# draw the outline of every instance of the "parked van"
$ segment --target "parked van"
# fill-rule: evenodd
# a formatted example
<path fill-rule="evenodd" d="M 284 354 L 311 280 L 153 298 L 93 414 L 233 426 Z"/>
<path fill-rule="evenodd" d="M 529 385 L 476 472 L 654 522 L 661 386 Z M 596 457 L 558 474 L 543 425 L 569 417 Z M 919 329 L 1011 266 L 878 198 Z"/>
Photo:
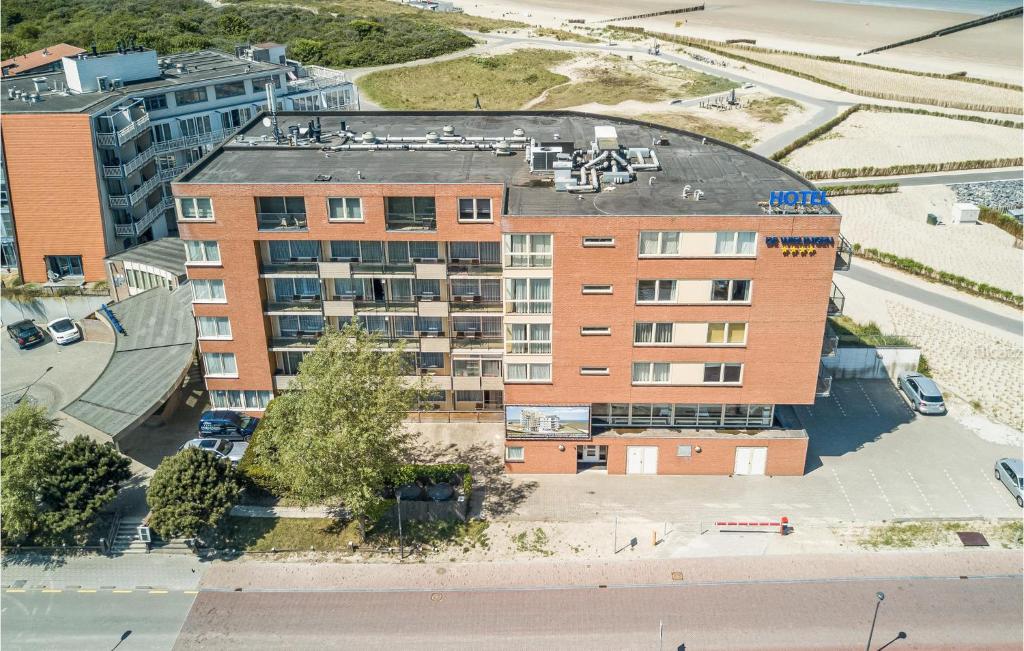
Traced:
<path fill-rule="evenodd" d="M 201 438 L 217 438 L 235 441 L 249 441 L 259 422 L 259 419 L 227 410 L 205 411 L 200 418 L 198 432 Z"/>

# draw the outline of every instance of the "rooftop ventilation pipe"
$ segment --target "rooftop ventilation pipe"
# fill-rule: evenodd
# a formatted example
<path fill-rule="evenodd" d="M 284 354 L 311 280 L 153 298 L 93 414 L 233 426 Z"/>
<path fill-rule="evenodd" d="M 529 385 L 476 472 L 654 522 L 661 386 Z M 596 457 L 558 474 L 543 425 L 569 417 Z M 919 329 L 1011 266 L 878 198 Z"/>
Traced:
<path fill-rule="evenodd" d="M 454 135 L 455 131 L 454 126 L 449 124 L 444 126 L 442 130 L 443 134 L 450 137 Z"/>
<path fill-rule="evenodd" d="M 38 77 L 32 79 L 36 93 L 37 92 L 45 92 L 48 88 L 48 82 L 46 77 Z"/>
<path fill-rule="evenodd" d="M 699 201 L 703 196 L 704 194 L 703 190 L 697 189 L 694 193 L 693 197 L 695 201 Z"/>

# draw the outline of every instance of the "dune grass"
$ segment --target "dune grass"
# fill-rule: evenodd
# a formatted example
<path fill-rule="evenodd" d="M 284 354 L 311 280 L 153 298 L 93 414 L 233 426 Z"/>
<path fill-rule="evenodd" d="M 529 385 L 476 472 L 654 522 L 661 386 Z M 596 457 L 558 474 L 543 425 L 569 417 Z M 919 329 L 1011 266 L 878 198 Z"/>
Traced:
<path fill-rule="evenodd" d="M 548 69 L 573 57 L 571 53 L 541 49 L 524 49 L 507 54 L 485 57 L 474 56 L 416 66 L 394 68 L 373 73 L 358 80 L 361 90 L 371 99 L 384 108 L 414 110 L 472 110 L 475 106 L 475 96 L 479 96 L 482 108 L 489 110 L 508 110 L 517 109 L 549 88 L 568 81 L 567 77 L 552 72 Z"/>
<path fill-rule="evenodd" d="M 792 109 L 803 111 L 803 106 L 796 101 L 789 98 L 781 97 L 768 97 L 750 101 L 745 108 L 746 112 L 759 121 L 773 123 L 780 123 Z"/>
<path fill-rule="evenodd" d="M 674 128 L 692 132 L 727 142 L 742 147 L 750 147 L 756 139 L 753 133 L 734 126 L 683 113 L 649 113 L 638 116 L 637 119 Z"/>

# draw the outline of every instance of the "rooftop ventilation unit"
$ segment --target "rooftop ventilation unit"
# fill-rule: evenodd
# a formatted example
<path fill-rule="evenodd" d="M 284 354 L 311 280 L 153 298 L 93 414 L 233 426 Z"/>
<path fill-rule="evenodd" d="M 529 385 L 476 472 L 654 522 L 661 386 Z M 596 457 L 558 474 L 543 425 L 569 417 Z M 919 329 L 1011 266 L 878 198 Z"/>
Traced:
<path fill-rule="evenodd" d="M 46 77 L 37 77 L 32 79 L 34 86 L 36 93 L 45 92 L 48 88 L 48 82 Z"/>
<path fill-rule="evenodd" d="M 597 149 L 601 151 L 612 150 L 618 150 L 619 144 L 615 127 L 606 125 L 600 125 L 594 127 L 595 140 Z"/>

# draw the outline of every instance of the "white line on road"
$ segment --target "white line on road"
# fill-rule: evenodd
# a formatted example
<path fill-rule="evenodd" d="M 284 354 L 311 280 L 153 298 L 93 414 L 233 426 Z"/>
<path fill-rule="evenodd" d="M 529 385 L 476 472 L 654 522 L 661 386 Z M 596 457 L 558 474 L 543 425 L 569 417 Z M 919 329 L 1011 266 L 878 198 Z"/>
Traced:
<path fill-rule="evenodd" d="M 872 469 L 869 468 L 868 471 L 872 478 L 885 502 L 886 502 L 893 516 L 896 516 L 896 512 L 890 500 L 881 485 Z"/>
<path fill-rule="evenodd" d="M 973 508 L 966 498 L 964 494 L 948 471 L 948 470 L 944 468 L 943 471 L 947 478 L 947 480 L 954 488 L 967 508 L 968 509 L 967 513 L 974 513 Z"/>
<path fill-rule="evenodd" d="M 880 413 L 875 404 L 869 395 L 864 388 L 860 380 L 857 378 L 856 383 L 861 392 L 864 396 L 875 415 L 879 417 Z"/>
<path fill-rule="evenodd" d="M 984 471 L 981 471 L 986 479 L 986 483 L 991 486 L 994 491 L 999 495 L 1000 501 L 1005 500 L 1006 495 L 1007 496 L 1011 494 L 988 473 Z"/>
<path fill-rule="evenodd" d="M 842 494 L 846 501 L 854 519 L 858 518 L 856 511 L 849 496 L 834 467 L 831 470 Z"/>
<path fill-rule="evenodd" d="M 906 473 L 911 479 L 919 493 L 922 497 L 928 509 L 932 516 L 937 515 L 929 500 L 914 476 L 908 469 Z"/>

